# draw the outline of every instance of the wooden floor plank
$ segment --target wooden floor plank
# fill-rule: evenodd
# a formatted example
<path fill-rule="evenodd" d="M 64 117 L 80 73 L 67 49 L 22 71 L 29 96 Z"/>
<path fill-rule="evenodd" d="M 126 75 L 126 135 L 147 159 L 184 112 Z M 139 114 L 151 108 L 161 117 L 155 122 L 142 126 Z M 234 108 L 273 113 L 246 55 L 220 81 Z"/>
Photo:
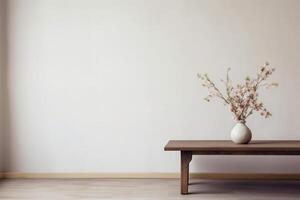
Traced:
<path fill-rule="evenodd" d="M 139 199 L 154 200 L 176 200 L 187 199 L 191 200 L 195 199 L 200 200 L 241 200 L 245 199 L 258 200 L 280 200 L 284 199 L 295 200 L 300 200 L 300 181 L 282 181 L 278 182 L 274 181 L 212 181 L 196 179 L 191 179 L 190 184 L 190 196 L 180 195 L 179 189 L 180 185 L 179 179 L 48 179 L 9 179 L 0 181 L 0 199 L 11 200 L 9 199 L 20 200 L 51 200 L 75 200 L 80 199 L 121 200 L 135 200 Z"/>

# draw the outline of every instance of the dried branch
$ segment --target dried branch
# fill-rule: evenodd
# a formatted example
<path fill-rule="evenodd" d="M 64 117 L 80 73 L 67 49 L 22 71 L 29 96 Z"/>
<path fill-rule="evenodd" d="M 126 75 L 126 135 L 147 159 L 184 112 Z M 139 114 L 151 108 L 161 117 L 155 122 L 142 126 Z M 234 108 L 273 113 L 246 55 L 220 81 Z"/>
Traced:
<path fill-rule="evenodd" d="M 234 114 L 235 120 L 240 121 L 245 121 L 255 111 L 260 112 L 260 114 L 266 118 L 270 117 L 271 114 L 258 99 L 258 90 L 260 87 L 269 88 L 278 86 L 278 83 L 269 83 L 265 81 L 271 76 L 275 69 L 270 67 L 269 63 L 265 63 L 265 65 L 261 67 L 258 73 L 256 78 L 251 78 L 247 76 L 242 84 L 239 84 L 235 87 L 232 86 L 231 80 L 229 76 L 230 68 L 227 69 L 226 77 L 226 81 L 220 80 L 225 83 L 226 91 L 226 95 L 223 94 L 216 86 L 213 81 L 209 78 L 207 74 L 202 75 L 198 74 L 198 76 L 202 82 L 202 86 L 206 87 L 209 91 L 209 95 L 204 99 L 209 102 L 212 98 L 217 97 L 221 99 L 224 103 L 224 104 L 229 106 L 231 112 Z"/>

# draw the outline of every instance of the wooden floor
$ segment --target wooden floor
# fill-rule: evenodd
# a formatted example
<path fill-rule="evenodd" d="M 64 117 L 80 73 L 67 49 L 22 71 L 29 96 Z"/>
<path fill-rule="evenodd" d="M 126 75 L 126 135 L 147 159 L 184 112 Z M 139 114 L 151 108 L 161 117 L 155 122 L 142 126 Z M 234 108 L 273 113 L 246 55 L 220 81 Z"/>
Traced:
<path fill-rule="evenodd" d="M 141 199 L 152 200 L 177 200 L 181 199 L 214 200 L 278 200 L 300 200 L 300 181 L 214 181 L 191 179 L 190 190 L 191 194 L 187 195 L 179 195 L 179 180 L 175 179 L 47 179 L 9 179 L 0 181 L 0 199 L 20 199 L 47 200 L 86 199 L 125 200 L 129 199 L 132 200 Z"/>

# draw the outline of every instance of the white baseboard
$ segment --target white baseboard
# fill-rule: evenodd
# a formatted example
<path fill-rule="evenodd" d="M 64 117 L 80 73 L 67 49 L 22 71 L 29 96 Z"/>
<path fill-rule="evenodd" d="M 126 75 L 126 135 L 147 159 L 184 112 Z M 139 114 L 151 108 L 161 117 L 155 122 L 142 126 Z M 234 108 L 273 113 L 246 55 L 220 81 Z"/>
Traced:
<path fill-rule="evenodd" d="M 120 179 L 124 178 L 131 179 L 156 179 L 160 178 L 164 179 L 177 178 L 181 177 L 179 173 L 37 173 L 15 172 L 8 172 L 0 174 L 0 178 L 13 179 L 73 179 L 95 178 Z M 300 173 L 293 174 L 285 173 L 287 174 L 271 173 L 268 174 L 264 173 L 191 173 L 190 176 L 191 178 L 210 179 L 216 179 L 249 180 L 300 180 Z"/>

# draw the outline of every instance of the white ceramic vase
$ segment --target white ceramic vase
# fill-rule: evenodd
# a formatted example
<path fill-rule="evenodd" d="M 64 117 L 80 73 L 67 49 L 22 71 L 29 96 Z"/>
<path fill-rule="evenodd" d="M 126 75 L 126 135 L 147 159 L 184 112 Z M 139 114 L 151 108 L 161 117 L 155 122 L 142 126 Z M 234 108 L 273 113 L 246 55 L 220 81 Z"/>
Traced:
<path fill-rule="evenodd" d="M 234 143 L 239 144 L 247 144 L 251 141 L 252 135 L 251 130 L 246 126 L 245 122 L 237 122 L 235 126 L 232 128 L 231 133 L 231 139 Z"/>

